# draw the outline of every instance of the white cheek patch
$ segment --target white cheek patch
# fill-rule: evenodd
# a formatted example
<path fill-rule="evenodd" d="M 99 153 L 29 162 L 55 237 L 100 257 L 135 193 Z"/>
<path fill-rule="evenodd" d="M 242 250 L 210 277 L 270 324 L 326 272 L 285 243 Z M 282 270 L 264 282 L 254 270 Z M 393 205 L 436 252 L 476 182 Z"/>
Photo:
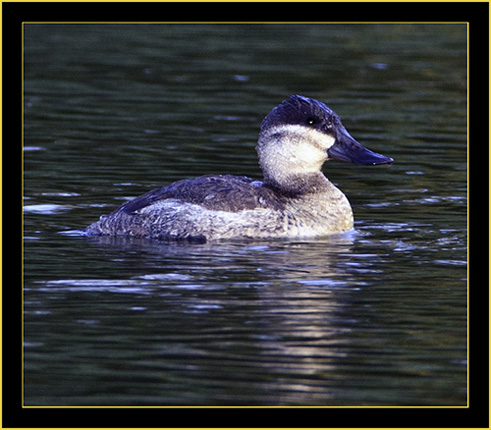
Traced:
<path fill-rule="evenodd" d="M 296 125 L 287 125 L 276 128 L 277 132 L 281 132 L 284 137 L 288 136 L 288 139 L 283 139 L 283 149 L 288 157 L 290 165 L 290 169 L 299 169 L 305 171 L 317 171 L 327 159 L 327 151 L 335 142 L 334 137 L 328 135 L 313 129 L 304 126 Z M 292 145 L 287 145 L 289 140 Z"/>
<path fill-rule="evenodd" d="M 312 145 L 317 147 L 323 151 L 326 151 L 333 146 L 335 142 L 335 138 L 333 136 L 326 134 L 314 129 L 306 128 L 308 129 L 303 131 L 307 135 L 309 135 L 309 140 Z"/>
<path fill-rule="evenodd" d="M 282 125 L 273 128 L 271 131 L 272 134 L 282 134 L 282 135 L 298 142 L 305 141 L 300 143 L 325 151 L 326 151 L 336 142 L 334 137 L 309 127 L 300 125 Z"/>
<path fill-rule="evenodd" d="M 280 125 L 269 129 L 265 134 L 263 131 L 260 154 L 260 161 L 263 169 L 270 173 L 275 171 L 274 175 L 278 176 L 279 172 L 291 174 L 302 174 L 306 173 L 319 172 L 322 166 L 328 159 L 328 150 L 335 142 L 335 138 L 329 135 L 309 127 L 301 125 Z"/>

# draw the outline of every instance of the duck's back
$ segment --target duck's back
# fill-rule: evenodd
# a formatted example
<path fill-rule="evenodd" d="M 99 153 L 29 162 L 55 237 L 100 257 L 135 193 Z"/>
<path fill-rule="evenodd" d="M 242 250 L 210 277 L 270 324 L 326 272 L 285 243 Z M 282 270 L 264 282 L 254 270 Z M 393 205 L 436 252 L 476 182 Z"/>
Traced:
<path fill-rule="evenodd" d="M 228 175 L 209 175 L 191 179 L 182 180 L 149 192 L 122 205 L 118 210 L 101 218 L 86 229 L 88 235 L 121 235 L 174 240 L 194 240 L 203 241 L 209 238 L 232 237 L 236 235 L 232 229 L 242 227 L 240 219 L 242 215 L 257 213 L 281 211 L 284 205 L 276 193 L 261 182 L 250 178 Z M 246 235 L 251 233 L 244 230 Z"/>
<path fill-rule="evenodd" d="M 274 200 L 274 194 L 269 189 L 264 187 L 262 182 L 246 177 L 227 175 L 208 175 L 200 177 L 178 181 L 170 185 L 149 192 L 126 203 L 119 209 L 128 214 L 132 214 L 159 201 L 170 199 L 176 199 L 183 203 L 197 204 L 211 210 L 233 212 L 260 207 Z"/>

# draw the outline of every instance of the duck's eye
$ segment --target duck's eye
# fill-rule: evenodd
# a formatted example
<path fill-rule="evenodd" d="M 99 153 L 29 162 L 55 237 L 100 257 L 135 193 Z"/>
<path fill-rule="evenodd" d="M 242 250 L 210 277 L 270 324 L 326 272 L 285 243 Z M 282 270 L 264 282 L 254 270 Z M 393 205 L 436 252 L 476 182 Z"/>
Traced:
<path fill-rule="evenodd" d="M 317 123 L 315 122 L 317 122 L 315 118 L 311 117 L 307 118 L 306 123 L 309 125 L 313 125 Z"/>

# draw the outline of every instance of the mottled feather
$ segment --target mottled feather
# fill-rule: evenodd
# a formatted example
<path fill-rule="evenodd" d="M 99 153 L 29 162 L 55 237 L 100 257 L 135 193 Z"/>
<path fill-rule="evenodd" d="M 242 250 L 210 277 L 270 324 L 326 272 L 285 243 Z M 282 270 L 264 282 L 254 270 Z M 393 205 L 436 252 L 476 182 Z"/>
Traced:
<path fill-rule="evenodd" d="M 236 212 L 248 209 L 252 210 L 259 207 L 273 207 L 279 210 L 282 206 L 277 195 L 261 182 L 250 178 L 230 175 L 208 175 L 197 178 L 182 180 L 149 192 L 126 203 L 118 210 L 129 214 L 133 214 L 146 207 L 167 199 L 173 199 L 185 203 L 197 204 L 209 209 L 231 212 Z"/>

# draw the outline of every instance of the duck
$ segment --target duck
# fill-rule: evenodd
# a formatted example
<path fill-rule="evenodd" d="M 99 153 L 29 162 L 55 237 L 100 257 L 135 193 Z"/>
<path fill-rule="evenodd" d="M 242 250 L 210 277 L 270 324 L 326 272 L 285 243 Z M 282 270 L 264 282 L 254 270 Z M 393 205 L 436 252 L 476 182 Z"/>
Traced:
<path fill-rule="evenodd" d="M 291 95 L 268 114 L 261 124 L 256 150 L 263 176 L 263 180 L 226 174 L 204 176 L 181 180 L 154 190 L 128 201 L 109 215 L 104 215 L 84 230 L 87 236 L 122 236 L 155 239 L 163 241 L 188 241 L 200 243 L 211 241 L 238 239 L 268 240 L 276 239 L 315 238 L 352 230 L 354 225 L 353 211 L 347 197 L 321 172 L 325 161 L 338 160 L 363 165 L 388 165 L 393 163 L 393 159 L 369 150 L 356 141 L 342 124 L 339 116 L 325 104 L 315 99 L 299 95 Z"/>

